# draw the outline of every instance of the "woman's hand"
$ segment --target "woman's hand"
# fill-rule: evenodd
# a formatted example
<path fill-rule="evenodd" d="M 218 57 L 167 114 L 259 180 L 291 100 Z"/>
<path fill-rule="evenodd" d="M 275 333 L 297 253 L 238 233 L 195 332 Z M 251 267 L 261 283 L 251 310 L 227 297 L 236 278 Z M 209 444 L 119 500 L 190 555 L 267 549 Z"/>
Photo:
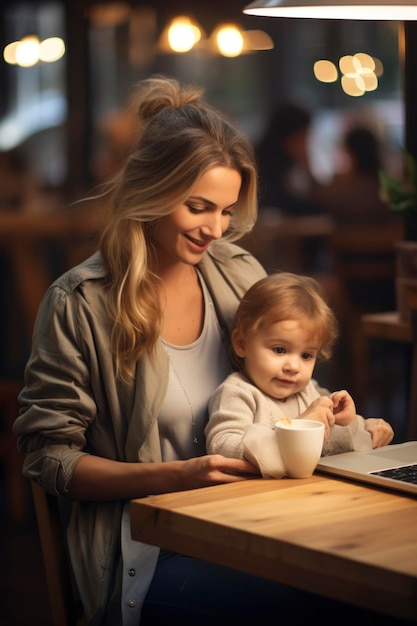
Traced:
<path fill-rule="evenodd" d="M 372 440 L 372 444 L 373 448 L 375 448 L 387 445 L 391 442 L 394 436 L 394 432 L 390 424 L 383 419 L 379 418 L 366 418 L 365 421 L 365 430 L 370 433 Z"/>
<path fill-rule="evenodd" d="M 333 403 L 333 411 L 335 418 L 335 423 L 342 426 L 346 426 L 356 418 L 356 407 L 352 397 L 350 395 L 345 389 L 331 393 L 330 397 Z"/>
<path fill-rule="evenodd" d="M 333 402 L 331 398 L 327 396 L 321 396 L 313 401 L 309 407 L 299 416 L 302 419 L 309 419 L 318 421 L 323 423 L 325 427 L 324 439 L 327 440 L 331 426 L 335 425 L 335 417 L 333 411 Z"/>
<path fill-rule="evenodd" d="M 250 478 L 259 478 L 261 475 L 258 469 L 245 460 L 225 457 L 221 455 L 215 454 L 193 458 L 182 462 L 183 467 L 182 471 L 184 484 L 183 489 L 190 489 L 240 481 Z"/>

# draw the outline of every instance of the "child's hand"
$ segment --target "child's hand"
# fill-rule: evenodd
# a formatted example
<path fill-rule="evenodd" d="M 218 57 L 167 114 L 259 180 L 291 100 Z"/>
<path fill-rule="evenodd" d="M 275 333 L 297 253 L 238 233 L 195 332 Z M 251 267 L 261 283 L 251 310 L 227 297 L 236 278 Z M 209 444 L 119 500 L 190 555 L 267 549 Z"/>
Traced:
<path fill-rule="evenodd" d="M 310 405 L 299 417 L 301 419 L 309 419 L 321 422 L 324 424 L 325 430 L 324 439 L 327 440 L 329 436 L 330 428 L 335 424 L 335 418 L 333 408 L 333 402 L 331 397 L 323 395 L 313 401 Z"/>
<path fill-rule="evenodd" d="M 356 418 L 356 408 L 353 400 L 349 393 L 345 390 L 340 390 L 331 394 L 330 397 L 333 403 L 333 411 L 335 419 L 335 423 L 342 426 L 346 426 Z"/>
<path fill-rule="evenodd" d="M 365 430 L 371 434 L 372 440 L 372 444 L 373 448 L 388 445 L 392 440 L 394 436 L 394 432 L 390 424 L 384 420 L 379 418 L 369 418 L 365 420 Z"/>

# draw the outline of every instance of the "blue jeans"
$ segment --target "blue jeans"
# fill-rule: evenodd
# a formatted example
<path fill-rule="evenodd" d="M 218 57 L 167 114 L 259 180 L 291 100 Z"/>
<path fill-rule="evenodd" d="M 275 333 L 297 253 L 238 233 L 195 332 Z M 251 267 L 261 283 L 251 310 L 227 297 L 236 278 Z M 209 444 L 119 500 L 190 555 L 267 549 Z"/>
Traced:
<path fill-rule="evenodd" d="M 155 574 L 146 598 L 142 612 L 141 626 L 154 626 L 161 623 L 170 626 L 265 626 L 288 622 L 292 626 L 305 625 L 307 619 L 317 618 L 321 626 L 325 624 L 336 626 L 343 619 L 343 623 L 350 623 L 356 626 L 389 626 L 411 624 L 406 621 L 384 616 L 312 594 L 241 572 L 177 554 L 161 551 Z"/>

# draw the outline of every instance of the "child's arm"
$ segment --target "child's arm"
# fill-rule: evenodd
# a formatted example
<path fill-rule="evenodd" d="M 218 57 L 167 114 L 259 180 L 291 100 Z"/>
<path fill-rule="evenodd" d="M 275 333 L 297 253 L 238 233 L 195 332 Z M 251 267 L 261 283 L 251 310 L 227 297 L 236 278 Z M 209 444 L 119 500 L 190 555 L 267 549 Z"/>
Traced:
<path fill-rule="evenodd" d="M 212 396 L 209 402 L 209 419 L 205 429 L 207 454 L 221 454 L 228 457 L 237 458 L 243 458 L 243 438 L 248 428 L 253 424 L 256 407 L 252 394 L 247 390 L 235 384 L 233 377 L 229 377 L 226 381 L 219 386 Z"/>
<path fill-rule="evenodd" d="M 345 426 L 352 422 L 356 417 L 356 406 L 350 394 L 345 389 L 331 393 L 330 397 L 333 403 L 333 411 L 335 418 L 335 423 L 342 426 Z"/>

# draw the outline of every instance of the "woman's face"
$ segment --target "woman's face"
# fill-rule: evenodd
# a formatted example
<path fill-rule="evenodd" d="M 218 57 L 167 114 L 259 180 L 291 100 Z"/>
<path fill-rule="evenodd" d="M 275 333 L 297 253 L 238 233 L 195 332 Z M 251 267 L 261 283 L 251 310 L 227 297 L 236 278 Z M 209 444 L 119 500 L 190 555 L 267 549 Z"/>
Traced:
<path fill-rule="evenodd" d="M 159 266 L 180 263 L 184 263 L 188 265 L 196 265 L 213 240 L 219 239 L 228 228 L 233 209 L 238 200 L 242 181 L 241 174 L 235 169 L 219 166 L 208 170 L 198 181 L 189 197 L 170 214 L 159 219 L 152 233 L 152 241 L 157 252 Z"/>

